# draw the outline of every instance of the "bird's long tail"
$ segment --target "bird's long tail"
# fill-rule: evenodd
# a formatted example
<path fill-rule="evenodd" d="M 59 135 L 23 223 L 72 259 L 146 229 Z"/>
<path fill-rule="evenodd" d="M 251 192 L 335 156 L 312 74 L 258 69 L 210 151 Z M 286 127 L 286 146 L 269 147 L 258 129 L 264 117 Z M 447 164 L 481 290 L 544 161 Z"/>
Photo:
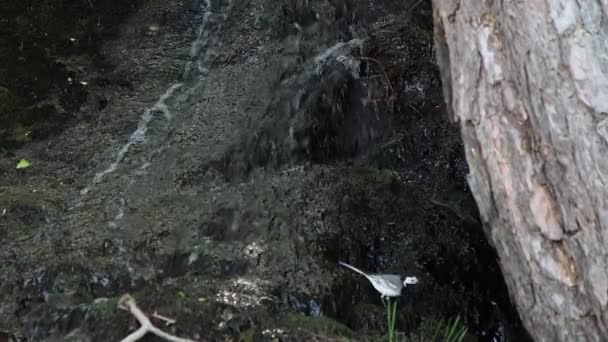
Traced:
<path fill-rule="evenodd" d="M 369 276 L 368 274 L 353 266 L 341 261 L 339 261 L 339 264 L 352 270 L 368 278 Z"/>

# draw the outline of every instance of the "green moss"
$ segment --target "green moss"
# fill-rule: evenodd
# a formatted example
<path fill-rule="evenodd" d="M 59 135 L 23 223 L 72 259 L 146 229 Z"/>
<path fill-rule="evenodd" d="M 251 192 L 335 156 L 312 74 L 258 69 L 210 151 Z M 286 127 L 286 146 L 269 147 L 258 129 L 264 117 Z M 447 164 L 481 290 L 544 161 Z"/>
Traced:
<path fill-rule="evenodd" d="M 87 307 L 85 315 L 85 319 L 93 321 L 106 320 L 116 315 L 118 300 L 117 298 L 98 298 L 93 301 L 93 303 Z"/>
<path fill-rule="evenodd" d="M 380 170 L 379 170 L 373 174 L 373 181 L 383 187 L 389 187 L 393 185 L 397 180 L 396 176 L 396 172 L 391 170 L 386 169 Z"/>
<path fill-rule="evenodd" d="M 15 120 L 15 113 L 23 105 L 23 101 L 9 90 L 1 86 L 0 86 L 0 148 L 6 148 L 6 143 L 1 142 L 5 140 L 11 143 L 26 141 L 28 136 L 32 134 L 24 135 L 29 128 L 25 128 L 18 123 L 12 125 Z M 5 122 L 8 124 L 1 124 Z"/>
<path fill-rule="evenodd" d="M 294 331 L 302 331 L 306 333 L 314 335 L 329 336 L 336 338 L 342 338 L 346 341 L 355 337 L 355 333 L 346 326 L 328 317 L 324 316 L 316 317 L 316 318 L 300 314 L 290 313 L 282 320 L 281 325 Z"/>
<path fill-rule="evenodd" d="M 26 143 L 31 141 L 32 139 L 32 128 L 33 127 L 29 126 L 24 127 L 24 126 L 18 124 L 13 130 L 11 140 L 16 142 L 19 143 Z"/>
<path fill-rule="evenodd" d="M 434 319 L 426 319 L 421 322 L 417 330 L 411 333 L 404 337 L 403 342 L 443 342 L 446 340 L 444 336 L 445 334 L 446 323 L 444 320 Z M 478 340 L 476 337 L 468 333 L 467 332 L 461 342 L 477 342 Z"/>
<path fill-rule="evenodd" d="M 397 174 L 395 171 L 388 169 L 378 169 L 370 167 L 358 167 L 351 169 L 349 177 L 344 178 L 344 181 L 352 184 L 369 185 L 375 188 L 383 190 L 388 190 L 398 182 Z"/>
<path fill-rule="evenodd" d="M 22 189 L 15 187 L 5 187 L 0 189 L 0 205 L 8 210 L 14 209 L 14 208 L 22 206 L 40 206 L 40 198 L 37 194 L 33 194 Z"/>
<path fill-rule="evenodd" d="M 40 225 L 47 217 L 53 216 L 57 209 L 57 205 L 52 201 L 48 195 L 41 191 L 34 193 L 25 189 L 20 189 L 16 187 L 0 187 L 0 213 L 4 212 L 2 219 L 6 222 L 8 227 L 12 227 L 7 232 L 11 238 L 18 239 L 22 239 L 28 237 L 32 230 L 37 229 Z"/>
<path fill-rule="evenodd" d="M 0 117 L 7 116 L 7 114 L 15 111 L 19 109 L 22 104 L 19 98 L 6 88 L 0 86 Z"/>

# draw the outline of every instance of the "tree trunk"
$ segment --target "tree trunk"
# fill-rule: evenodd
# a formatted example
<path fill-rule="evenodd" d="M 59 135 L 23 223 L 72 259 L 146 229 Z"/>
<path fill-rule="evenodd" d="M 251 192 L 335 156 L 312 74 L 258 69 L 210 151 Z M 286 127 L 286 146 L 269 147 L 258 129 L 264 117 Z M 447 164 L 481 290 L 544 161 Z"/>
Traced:
<path fill-rule="evenodd" d="M 537 341 L 608 341 L 608 185 L 608 0 L 434 0 L 434 13 L 437 59 L 441 70 L 445 97 L 450 115 L 460 126 L 470 168 L 469 183 L 477 202 L 487 235 L 497 250 L 509 290 L 527 328 Z"/>

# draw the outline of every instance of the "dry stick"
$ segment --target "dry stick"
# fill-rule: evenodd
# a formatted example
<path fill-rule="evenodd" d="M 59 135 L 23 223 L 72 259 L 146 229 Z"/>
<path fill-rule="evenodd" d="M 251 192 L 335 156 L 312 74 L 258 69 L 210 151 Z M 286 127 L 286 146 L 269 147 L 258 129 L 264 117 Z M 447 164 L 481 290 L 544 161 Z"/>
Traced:
<path fill-rule="evenodd" d="M 121 342 L 136 342 L 149 332 L 154 334 L 165 340 L 172 342 L 196 342 L 188 339 L 183 339 L 169 334 L 155 327 L 137 305 L 133 297 L 128 294 L 124 294 L 118 302 L 118 308 L 124 310 L 128 311 L 137 319 L 141 326 L 139 329 L 121 340 Z"/>
<path fill-rule="evenodd" d="M 176 321 L 175 320 L 164 316 L 159 314 L 155 311 L 152 316 L 153 317 L 161 320 L 164 321 L 166 326 L 175 324 Z"/>

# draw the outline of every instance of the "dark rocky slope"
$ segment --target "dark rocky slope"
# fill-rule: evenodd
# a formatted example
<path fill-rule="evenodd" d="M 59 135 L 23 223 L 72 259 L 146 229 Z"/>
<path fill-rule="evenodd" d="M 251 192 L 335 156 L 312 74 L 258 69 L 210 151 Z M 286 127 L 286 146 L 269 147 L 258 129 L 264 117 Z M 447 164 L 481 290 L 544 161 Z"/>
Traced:
<path fill-rule="evenodd" d="M 118 36 L 99 48 L 100 62 L 87 60 L 87 102 L 79 103 L 74 112 L 86 119 L 72 120 L 48 137 L 25 144 L 0 160 L 0 213 L 7 209 L 0 219 L 0 294 L 9 299 L 0 303 L 0 329 L 35 340 L 116 340 L 126 336 L 134 322 L 128 314 L 115 309 L 120 295 L 130 292 L 144 309 L 178 319 L 171 330 L 182 336 L 219 341 L 231 336 L 249 340 L 268 339 L 274 334 L 291 341 L 316 338 L 378 336 L 384 331 L 384 310 L 377 295 L 365 280 L 337 267 L 337 260 L 344 260 L 371 271 L 394 271 L 420 277 L 420 285 L 408 290 L 400 305 L 399 329 L 409 334 L 421 332 L 443 317 L 463 316 L 473 336 L 508 335 L 516 341 L 520 328 L 510 304 L 494 254 L 482 235 L 473 201 L 466 188 L 466 168 L 457 131 L 446 121 L 433 54 L 429 3 L 423 3 L 408 11 L 415 1 L 309 1 L 229 0 L 206 3 L 192 3 L 149 1 L 118 29 Z M 19 157 L 33 161 L 27 170 L 14 170 Z"/>

